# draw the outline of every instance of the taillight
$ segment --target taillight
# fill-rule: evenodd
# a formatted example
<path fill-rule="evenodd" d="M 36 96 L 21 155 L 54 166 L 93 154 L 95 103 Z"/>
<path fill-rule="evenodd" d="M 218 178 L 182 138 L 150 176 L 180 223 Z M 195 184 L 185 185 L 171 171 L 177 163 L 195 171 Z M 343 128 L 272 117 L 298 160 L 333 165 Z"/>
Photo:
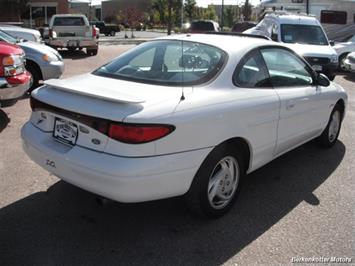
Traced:
<path fill-rule="evenodd" d="M 49 37 L 52 38 L 53 38 L 53 29 L 49 29 Z"/>
<path fill-rule="evenodd" d="M 170 125 L 155 125 L 133 124 L 119 124 L 111 123 L 109 129 L 108 136 L 118 141 L 130 144 L 138 144 L 150 142 L 161 138 L 171 133 L 174 129 L 176 128 Z"/>
<path fill-rule="evenodd" d="M 95 37 L 96 37 L 96 31 L 95 26 L 92 26 L 92 36 Z"/>

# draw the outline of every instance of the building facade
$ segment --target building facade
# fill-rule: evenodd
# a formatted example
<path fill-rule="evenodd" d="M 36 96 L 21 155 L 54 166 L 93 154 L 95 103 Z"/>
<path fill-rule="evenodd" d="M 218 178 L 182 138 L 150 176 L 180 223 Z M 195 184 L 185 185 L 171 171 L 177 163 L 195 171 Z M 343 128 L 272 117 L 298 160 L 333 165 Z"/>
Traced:
<path fill-rule="evenodd" d="M 146 12 L 150 9 L 151 5 L 151 1 L 149 0 L 112 0 L 110 1 L 103 1 L 102 4 L 102 10 L 101 19 L 107 21 L 117 17 L 117 16 L 121 16 L 125 17 L 125 9 L 133 7 L 142 12 Z"/>

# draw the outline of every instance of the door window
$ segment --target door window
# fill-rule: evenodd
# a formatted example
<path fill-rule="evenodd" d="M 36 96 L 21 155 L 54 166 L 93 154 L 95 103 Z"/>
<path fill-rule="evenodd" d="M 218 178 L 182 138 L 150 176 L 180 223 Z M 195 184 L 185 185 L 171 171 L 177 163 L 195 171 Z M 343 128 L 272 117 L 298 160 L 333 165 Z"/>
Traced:
<path fill-rule="evenodd" d="M 276 48 L 268 48 L 260 50 L 268 69 L 271 80 L 272 85 L 275 87 L 284 87 L 303 86 L 307 86 L 312 85 L 313 81 L 312 76 L 309 71 L 307 66 L 302 60 L 292 53 L 284 49 Z"/>
<path fill-rule="evenodd" d="M 233 80 L 234 84 L 240 87 L 253 88 L 267 87 L 271 87 L 270 80 L 266 68 L 259 51 L 255 50 L 245 57 L 238 66 L 234 73 Z"/>

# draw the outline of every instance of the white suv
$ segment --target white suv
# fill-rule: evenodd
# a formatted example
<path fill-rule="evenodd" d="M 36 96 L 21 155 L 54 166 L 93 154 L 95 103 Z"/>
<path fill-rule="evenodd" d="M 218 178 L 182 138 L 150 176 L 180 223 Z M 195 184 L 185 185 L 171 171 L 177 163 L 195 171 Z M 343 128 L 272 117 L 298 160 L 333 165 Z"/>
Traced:
<path fill-rule="evenodd" d="M 323 73 L 331 80 L 333 80 L 335 76 L 335 71 L 338 65 L 338 57 L 336 52 L 331 45 L 319 21 L 315 17 L 303 14 L 292 14 L 285 12 L 276 12 L 274 13 L 266 14 L 263 20 L 259 24 L 244 32 L 246 33 L 266 36 L 271 38 L 272 40 L 283 43 L 305 58 L 316 71 Z"/>

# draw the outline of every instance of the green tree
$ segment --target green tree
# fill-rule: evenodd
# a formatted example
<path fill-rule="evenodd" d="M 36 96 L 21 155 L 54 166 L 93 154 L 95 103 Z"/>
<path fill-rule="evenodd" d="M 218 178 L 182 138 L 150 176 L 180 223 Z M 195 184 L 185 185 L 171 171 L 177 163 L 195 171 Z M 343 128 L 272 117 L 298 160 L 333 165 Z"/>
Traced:
<path fill-rule="evenodd" d="M 163 25 L 167 24 L 166 23 L 166 18 L 165 13 L 166 15 L 167 0 L 153 0 L 152 4 L 152 8 L 159 14 L 159 23 Z"/>
<path fill-rule="evenodd" d="M 246 21 L 250 20 L 252 11 L 252 8 L 250 4 L 249 5 L 249 0 L 246 0 L 244 5 L 243 8 L 243 16 L 245 21 Z"/>
<path fill-rule="evenodd" d="M 185 4 L 184 5 L 184 12 L 186 13 L 186 17 L 191 21 L 193 18 L 195 13 L 196 5 L 196 1 L 194 0 L 186 0 Z"/>
<path fill-rule="evenodd" d="M 225 9 L 224 16 L 224 26 L 231 27 L 232 27 L 234 23 L 237 19 L 239 11 L 238 8 L 238 6 L 229 6 Z"/>
<path fill-rule="evenodd" d="M 203 10 L 203 13 L 202 18 L 204 19 L 218 21 L 218 17 L 216 13 L 216 11 L 213 5 L 209 5 L 206 9 Z"/>

